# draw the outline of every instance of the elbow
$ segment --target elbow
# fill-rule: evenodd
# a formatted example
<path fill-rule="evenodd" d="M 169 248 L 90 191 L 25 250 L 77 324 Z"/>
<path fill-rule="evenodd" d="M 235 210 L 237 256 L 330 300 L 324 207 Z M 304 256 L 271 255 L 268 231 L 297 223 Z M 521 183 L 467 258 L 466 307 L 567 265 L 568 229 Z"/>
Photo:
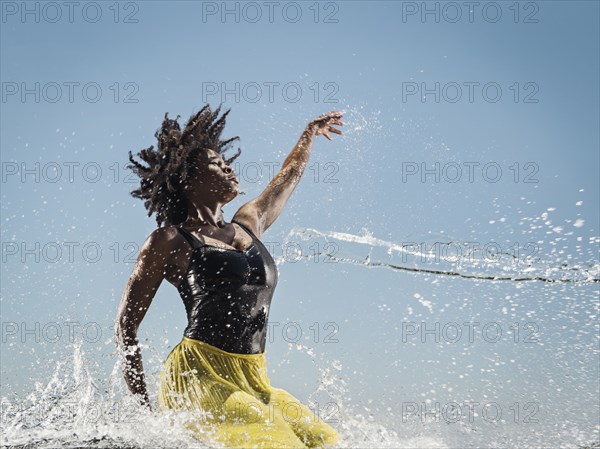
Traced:
<path fill-rule="evenodd" d="M 124 334 L 123 330 L 119 324 L 116 324 L 114 328 L 114 333 L 113 333 L 115 344 L 117 348 L 121 348 L 123 346 L 124 340 Z"/>
<path fill-rule="evenodd" d="M 123 320 L 117 320 L 114 329 L 114 334 L 115 342 L 116 346 L 122 348 L 130 345 L 135 343 L 137 339 L 137 330 Z"/>

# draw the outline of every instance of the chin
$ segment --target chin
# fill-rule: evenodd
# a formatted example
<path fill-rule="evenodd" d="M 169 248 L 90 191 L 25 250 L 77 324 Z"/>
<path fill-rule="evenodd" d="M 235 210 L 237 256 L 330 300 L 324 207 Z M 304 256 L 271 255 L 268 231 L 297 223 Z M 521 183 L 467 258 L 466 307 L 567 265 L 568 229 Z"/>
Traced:
<path fill-rule="evenodd" d="M 239 188 L 238 190 L 237 185 L 234 189 L 226 191 L 223 196 L 224 196 L 224 200 L 227 202 L 229 202 L 236 198 L 240 193 Z"/>

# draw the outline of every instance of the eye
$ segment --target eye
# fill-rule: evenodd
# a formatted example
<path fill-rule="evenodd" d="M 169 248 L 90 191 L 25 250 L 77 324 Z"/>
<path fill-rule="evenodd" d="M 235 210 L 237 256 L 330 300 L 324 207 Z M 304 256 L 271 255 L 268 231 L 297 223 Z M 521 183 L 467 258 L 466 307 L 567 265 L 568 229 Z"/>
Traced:
<path fill-rule="evenodd" d="M 209 159 L 209 165 L 217 165 L 221 170 L 226 171 L 227 169 L 227 165 L 223 159 L 219 158 L 213 158 Z"/>

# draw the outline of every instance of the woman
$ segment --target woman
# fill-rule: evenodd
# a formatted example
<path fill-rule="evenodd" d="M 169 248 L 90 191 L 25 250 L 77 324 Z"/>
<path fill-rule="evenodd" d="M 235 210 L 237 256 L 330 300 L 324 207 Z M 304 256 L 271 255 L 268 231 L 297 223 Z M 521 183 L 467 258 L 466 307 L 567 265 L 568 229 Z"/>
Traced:
<path fill-rule="evenodd" d="M 171 121 L 166 114 L 160 131 L 156 132 L 158 150 L 151 146 L 137 154 L 148 166 L 136 162 L 129 151 L 130 167 L 141 179 L 141 186 L 132 192 L 133 196 L 143 199 L 149 216 L 155 212 L 158 227 L 145 241 L 121 299 L 115 329 L 117 345 L 124 355 L 124 376 L 130 391 L 149 407 L 137 331 L 163 278 L 177 288 L 185 304 L 188 320 L 182 341 L 167 356 L 161 375 L 158 408 L 198 412 L 201 418 L 188 422 L 187 426 L 201 440 L 207 435 L 231 447 L 320 447 L 333 445 L 338 437 L 337 432 L 285 390 L 272 387 L 267 376 L 265 345 L 269 309 L 278 275 L 273 259 L 259 238 L 276 219 L 298 183 L 308 161 L 314 137 L 321 134 L 331 141 L 330 133 L 343 134 L 332 125 L 342 125 L 340 112 L 325 113 L 309 123 L 278 173 L 258 197 L 241 206 L 228 224 L 223 217 L 222 208 L 240 193 L 237 178 L 229 165 L 240 153 L 240 149 L 232 158 L 224 159 L 223 155 L 239 137 L 220 140 L 229 110 L 219 117 L 220 107 L 214 111 L 207 105 L 190 117 L 182 132 L 176 119 Z"/>

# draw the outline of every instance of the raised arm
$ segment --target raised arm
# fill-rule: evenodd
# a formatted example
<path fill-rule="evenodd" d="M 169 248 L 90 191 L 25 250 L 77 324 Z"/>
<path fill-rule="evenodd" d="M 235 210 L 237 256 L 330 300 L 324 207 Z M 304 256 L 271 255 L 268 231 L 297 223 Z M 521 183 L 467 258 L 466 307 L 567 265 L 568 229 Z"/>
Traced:
<path fill-rule="evenodd" d="M 145 382 L 139 342 L 137 338 L 137 331 L 165 275 L 166 268 L 170 262 L 173 229 L 159 228 L 148 237 L 141 249 L 134 267 L 121 298 L 115 324 L 115 340 L 118 350 L 124 357 L 124 363 L 122 367 L 126 383 L 131 393 L 138 396 L 143 405 L 150 407 L 148 395 Z"/>
<path fill-rule="evenodd" d="M 333 140 L 328 133 L 343 134 L 331 125 L 344 125 L 341 121 L 342 116 L 340 112 L 334 111 L 322 115 L 311 121 L 306 127 L 297 143 L 285 160 L 280 170 L 258 197 L 241 206 L 234 216 L 233 220 L 240 220 L 249 225 L 255 233 L 259 237 L 269 228 L 279 215 L 298 183 L 308 162 L 315 136 L 323 135 L 329 140 Z"/>

